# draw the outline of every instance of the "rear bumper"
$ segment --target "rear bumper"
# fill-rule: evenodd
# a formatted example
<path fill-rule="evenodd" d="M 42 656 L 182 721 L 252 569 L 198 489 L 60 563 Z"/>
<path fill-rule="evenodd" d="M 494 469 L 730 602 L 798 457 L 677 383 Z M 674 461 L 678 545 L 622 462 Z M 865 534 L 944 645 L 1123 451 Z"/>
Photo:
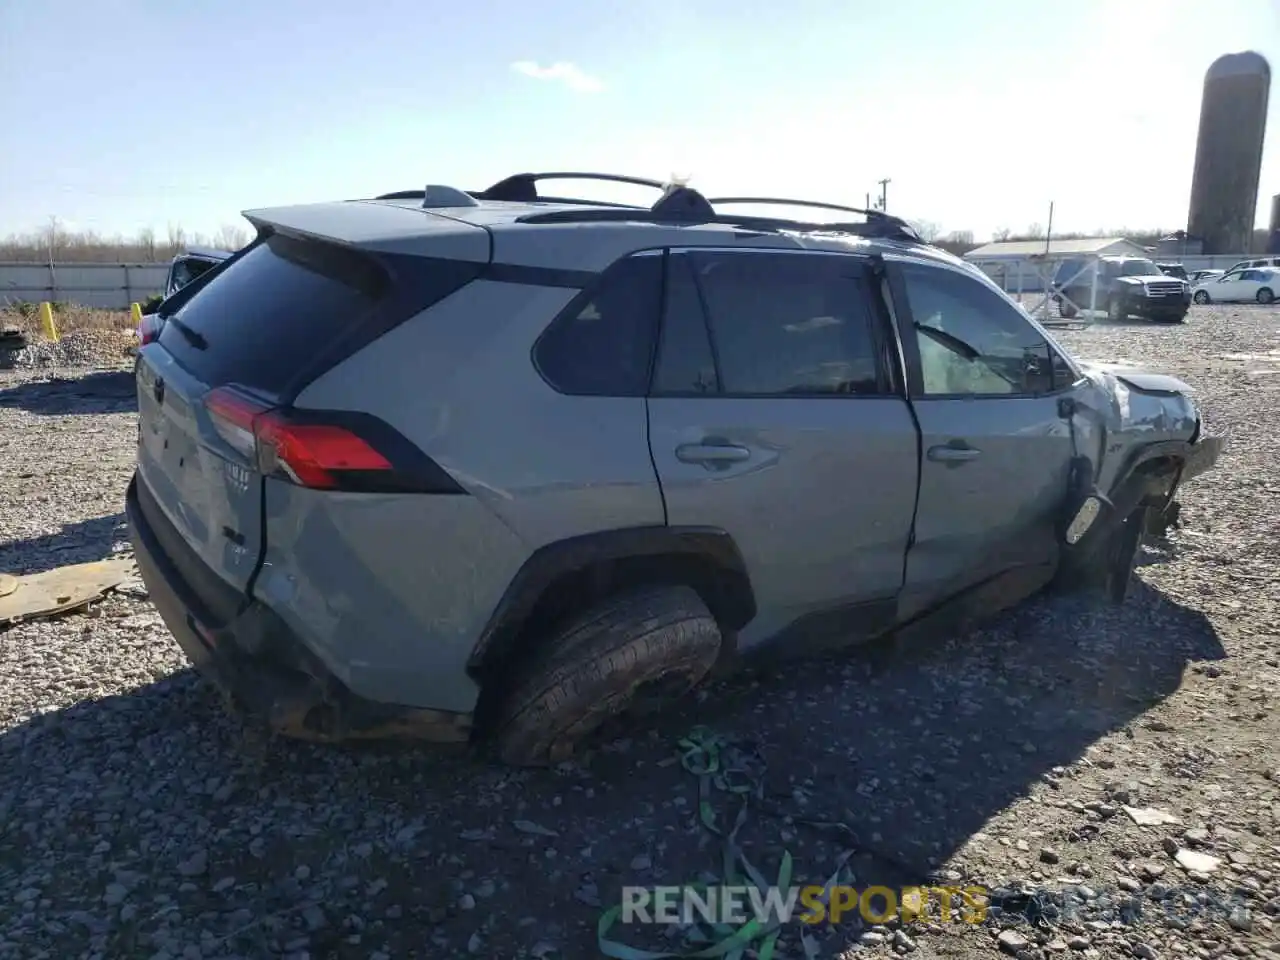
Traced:
<path fill-rule="evenodd" d="M 377 703 L 356 696 L 325 668 L 270 609 L 243 594 L 237 594 L 236 610 L 229 615 L 225 584 L 219 599 L 220 617 L 183 572 L 193 561 L 185 556 L 180 564 L 166 549 L 158 525 L 168 522 L 153 509 L 143 508 L 137 474 L 127 490 L 125 509 L 138 568 L 158 613 L 193 666 L 217 688 L 230 708 L 262 721 L 275 733 L 301 739 L 328 741 L 398 737 L 457 743 L 470 739 L 471 715 Z"/>

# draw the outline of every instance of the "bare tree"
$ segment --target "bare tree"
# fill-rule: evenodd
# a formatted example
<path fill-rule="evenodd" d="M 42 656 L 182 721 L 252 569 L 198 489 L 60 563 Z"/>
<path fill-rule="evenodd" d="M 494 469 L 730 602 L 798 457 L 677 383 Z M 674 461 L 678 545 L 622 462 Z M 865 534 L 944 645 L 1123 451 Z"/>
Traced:
<path fill-rule="evenodd" d="M 1027 239 L 1041 239 L 1045 237 L 1045 228 L 1040 223 L 1036 222 L 1031 224 L 1027 229 L 1024 235 Z"/>
<path fill-rule="evenodd" d="M 184 248 L 187 244 L 186 234 L 184 230 L 180 225 L 170 222 L 167 227 L 168 245 L 169 249 L 176 252 Z"/>
<path fill-rule="evenodd" d="M 214 236 L 214 245 L 222 249 L 233 251 L 238 250 L 246 244 L 248 239 L 247 233 L 243 228 L 236 225 L 224 224 Z"/>
<path fill-rule="evenodd" d="M 1008 240 L 1011 234 L 1010 228 L 1005 227 L 997 230 L 992 234 L 992 242 L 1003 242 Z"/>
<path fill-rule="evenodd" d="M 923 240 L 929 243 L 933 243 L 939 236 L 941 228 L 938 223 L 926 220 L 916 222 L 917 230 Z"/>
<path fill-rule="evenodd" d="M 138 246 L 148 262 L 154 262 L 156 258 L 156 241 L 154 228 L 146 227 L 139 231 L 137 241 Z"/>
<path fill-rule="evenodd" d="M 974 233 L 970 230 L 956 230 L 950 232 L 945 239 L 949 242 L 958 245 L 974 245 Z"/>

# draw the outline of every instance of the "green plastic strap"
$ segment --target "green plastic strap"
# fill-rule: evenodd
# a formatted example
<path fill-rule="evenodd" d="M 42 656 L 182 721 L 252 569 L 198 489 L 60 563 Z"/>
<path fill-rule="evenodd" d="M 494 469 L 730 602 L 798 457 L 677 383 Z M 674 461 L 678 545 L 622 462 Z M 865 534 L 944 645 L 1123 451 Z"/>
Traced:
<path fill-rule="evenodd" d="M 723 739 L 703 727 L 696 727 L 678 741 L 681 766 L 699 780 L 699 819 L 708 831 L 722 839 L 722 872 L 725 885 L 737 885 L 739 864 L 763 896 L 769 887 L 763 876 L 750 862 L 737 843 L 736 836 L 747 820 L 750 797 L 763 797 L 763 780 L 742 769 L 726 766 L 722 756 Z M 727 960 L 741 960 L 747 947 L 758 941 L 757 957 L 761 960 L 773 960 L 780 933 L 781 919 L 775 918 L 768 922 L 755 918 L 735 929 L 726 924 L 712 924 L 712 931 L 722 939 L 696 950 L 660 951 L 644 950 L 610 939 L 607 935 L 621 915 L 621 904 L 603 913 L 597 925 L 598 948 L 603 956 L 620 960 L 695 960 L 699 958 L 723 958 Z M 733 824 L 727 835 L 718 824 L 711 797 L 715 790 L 741 797 L 741 802 Z M 792 884 L 793 860 L 790 851 L 784 851 L 776 886 L 781 890 L 788 890 Z M 705 942 L 709 937 L 696 928 L 690 932 L 690 938 Z M 711 885 L 699 884 L 685 889 L 706 891 Z"/>

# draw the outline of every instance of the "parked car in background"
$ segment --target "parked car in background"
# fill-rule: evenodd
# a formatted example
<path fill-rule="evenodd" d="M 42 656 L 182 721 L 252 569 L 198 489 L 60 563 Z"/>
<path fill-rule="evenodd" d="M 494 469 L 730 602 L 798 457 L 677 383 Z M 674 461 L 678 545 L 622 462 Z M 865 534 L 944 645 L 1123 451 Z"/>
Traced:
<path fill-rule="evenodd" d="M 1178 323 L 1184 320 L 1191 301 L 1190 286 L 1186 281 L 1166 275 L 1151 259 L 1136 257 L 1106 256 L 1095 258 L 1071 258 L 1063 261 L 1055 274 L 1053 299 L 1057 303 L 1060 316 L 1069 320 L 1081 312 L 1092 309 L 1105 311 L 1109 319 L 1118 322 L 1135 315 L 1149 320 Z"/>
<path fill-rule="evenodd" d="M 232 252 L 215 248 L 189 247 L 187 252 L 174 257 L 169 269 L 164 296 L 168 297 L 213 267 L 232 256 Z"/>
<path fill-rule="evenodd" d="M 1161 272 L 1168 276 L 1174 277 L 1185 281 L 1188 280 L 1188 274 L 1186 268 L 1180 263 L 1156 263 Z"/>
<path fill-rule="evenodd" d="M 1203 269 L 1194 271 L 1188 279 L 1190 284 L 1194 287 L 1197 284 L 1223 275 L 1226 271 L 1219 269 Z"/>
<path fill-rule="evenodd" d="M 161 309 L 164 304 L 178 292 L 233 256 L 233 252 L 212 248 L 190 247 L 187 251 L 174 257 L 170 264 L 163 295 L 143 308 L 143 316 L 137 331 L 139 342 L 144 345 L 157 338 L 164 321 Z"/>
<path fill-rule="evenodd" d="M 1170 376 L 1077 360 L 978 268 L 924 241 L 906 222 L 879 212 L 778 199 L 708 198 L 688 187 L 637 178 L 582 174 L 518 174 L 479 192 L 441 186 L 376 198 L 249 211 L 256 241 L 165 303 L 172 312 L 158 339 L 138 350 L 138 459 L 125 504 L 138 565 L 155 606 L 189 659 L 239 707 L 287 735 L 325 740 L 402 733 L 427 739 L 488 741 L 512 764 L 554 764 L 607 718 L 669 701 L 748 652 L 829 650 L 874 638 L 940 636 L 1052 586 L 1124 598 L 1144 535 L 1168 520 L 1181 484 L 1214 465 L 1222 440 L 1209 435 L 1188 385 Z M 652 208 L 541 196 L 546 179 L 619 180 L 662 191 Z M 842 223 L 732 214 L 744 204 L 843 211 Z"/>
<path fill-rule="evenodd" d="M 1263 304 L 1272 304 L 1280 290 L 1280 269 L 1273 267 L 1232 269 L 1219 277 L 1203 280 L 1195 286 L 1192 296 L 1195 303 L 1204 304 L 1215 302 L 1257 302 Z"/>
<path fill-rule="evenodd" d="M 1242 261 L 1231 266 L 1227 272 L 1229 273 L 1238 270 L 1267 267 L 1280 268 L 1280 256 L 1266 256 Z"/>

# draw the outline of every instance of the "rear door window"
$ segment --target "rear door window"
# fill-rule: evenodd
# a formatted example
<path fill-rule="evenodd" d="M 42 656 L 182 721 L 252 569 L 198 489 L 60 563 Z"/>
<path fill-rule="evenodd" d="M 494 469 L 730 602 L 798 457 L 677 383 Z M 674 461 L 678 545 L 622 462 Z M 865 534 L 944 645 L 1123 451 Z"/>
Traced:
<path fill-rule="evenodd" d="M 788 396 L 879 395 L 887 391 L 877 340 L 873 330 L 872 294 L 865 265 L 853 258 L 826 254 L 727 253 L 698 252 L 690 257 L 707 317 L 722 393 L 731 396 Z"/>
<path fill-rule="evenodd" d="M 185 368 L 209 386 L 235 382 L 275 395 L 283 393 L 294 379 L 325 348 L 372 309 L 386 292 L 389 278 L 375 261 L 355 252 L 327 244 L 276 234 L 254 246 L 175 312 L 158 341 Z"/>

